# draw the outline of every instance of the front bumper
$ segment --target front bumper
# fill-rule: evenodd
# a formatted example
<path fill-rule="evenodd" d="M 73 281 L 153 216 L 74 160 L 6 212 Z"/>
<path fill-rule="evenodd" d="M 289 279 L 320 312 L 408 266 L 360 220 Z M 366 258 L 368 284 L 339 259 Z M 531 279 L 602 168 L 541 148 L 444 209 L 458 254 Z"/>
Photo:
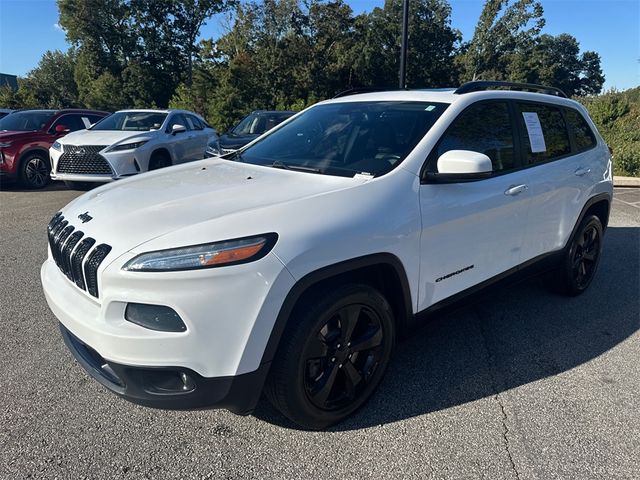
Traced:
<path fill-rule="evenodd" d="M 96 154 L 110 167 L 112 173 L 97 173 L 94 171 L 86 171 L 86 168 L 73 171 L 59 172 L 58 168 L 63 152 L 51 148 L 49 151 L 52 168 L 50 176 L 52 180 L 67 181 L 100 183 L 104 183 L 138 174 L 146 169 L 148 152 L 139 149 L 113 152 L 102 150 Z"/>
<path fill-rule="evenodd" d="M 259 400 L 262 386 L 268 372 L 269 364 L 264 364 L 256 371 L 235 376 L 206 378 L 189 369 L 182 367 L 164 367 L 144 368 L 125 365 L 105 360 L 94 350 L 86 345 L 60 323 L 60 329 L 65 343 L 78 362 L 92 377 L 112 392 L 125 399 L 134 403 L 154 408 L 171 409 L 224 408 L 236 414 L 245 415 L 252 412 Z"/>

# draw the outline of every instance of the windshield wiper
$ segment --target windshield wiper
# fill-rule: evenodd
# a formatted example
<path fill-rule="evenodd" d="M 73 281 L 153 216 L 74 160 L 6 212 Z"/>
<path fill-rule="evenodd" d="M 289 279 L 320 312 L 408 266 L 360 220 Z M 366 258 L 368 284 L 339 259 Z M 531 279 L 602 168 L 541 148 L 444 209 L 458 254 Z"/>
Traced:
<path fill-rule="evenodd" d="M 279 160 L 275 160 L 271 166 L 271 167 L 275 168 L 279 168 L 281 169 L 298 171 L 314 173 L 321 173 L 321 170 L 319 168 L 303 166 L 299 165 L 291 164 L 286 164 Z"/>

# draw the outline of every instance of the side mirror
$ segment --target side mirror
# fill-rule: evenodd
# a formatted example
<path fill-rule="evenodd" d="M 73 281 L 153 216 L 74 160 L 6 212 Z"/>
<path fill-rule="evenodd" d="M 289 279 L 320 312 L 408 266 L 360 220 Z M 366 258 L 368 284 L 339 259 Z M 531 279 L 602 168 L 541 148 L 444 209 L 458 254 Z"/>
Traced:
<path fill-rule="evenodd" d="M 55 133 L 59 134 L 68 133 L 70 132 L 70 128 L 64 125 L 60 124 L 57 124 L 55 128 Z"/>
<path fill-rule="evenodd" d="M 492 172 L 492 164 L 490 159 L 487 155 L 477 152 L 465 150 L 451 150 L 443 154 L 438 158 L 437 165 L 439 174 L 462 174 L 466 175 L 471 174 L 483 174 Z"/>
<path fill-rule="evenodd" d="M 174 124 L 171 129 L 171 133 L 172 135 L 176 135 L 177 133 L 186 132 L 187 128 L 183 125 L 178 124 Z"/>

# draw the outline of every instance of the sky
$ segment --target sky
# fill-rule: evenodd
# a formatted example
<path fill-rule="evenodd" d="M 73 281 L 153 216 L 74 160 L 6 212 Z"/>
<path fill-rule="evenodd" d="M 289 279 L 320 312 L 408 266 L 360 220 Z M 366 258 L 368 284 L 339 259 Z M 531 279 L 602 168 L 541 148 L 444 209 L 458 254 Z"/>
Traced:
<path fill-rule="evenodd" d="M 577 38 L 583 51 L 592 50 L 600 53 L 602 68 L 606 77 L 605 88 L 626 89 L 640 85 L 640 0 L 542 0 L 546 24 L 543 32 L 553 35 L 568 33 Z M 35 67 L 46 50 L 66 50 L 68 46 L 64 32 L 58 25 L 58 13 L 55 0 L 0 0 L 0 72 L 22 76 Z M 462 32 L 464 40 L 470 39 L 483 5 L 484 0 L 449 0 L 452 7 L 452 25 Z M 201 31 L 202 38 L 217 37 L 223 29 L 223 18 L 214 16 Z M 357 14 L 383 5 L 384 0 L 345 0 Z"/>

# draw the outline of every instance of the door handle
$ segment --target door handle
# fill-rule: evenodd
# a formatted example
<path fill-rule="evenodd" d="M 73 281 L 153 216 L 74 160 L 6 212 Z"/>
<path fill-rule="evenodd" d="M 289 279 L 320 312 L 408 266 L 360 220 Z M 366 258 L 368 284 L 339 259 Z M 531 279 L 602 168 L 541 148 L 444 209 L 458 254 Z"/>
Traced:
<path fill-rule="evenodd" d="M 527 190 L 529 185 L 523 184 L 520 185 L 515 186 L 511 186 L 503 193 L 506 195 L 511 196 L 515 196 Z"/>
<path fill-rule="evenodd" d="M 590 168 L 586 168 L 580 167 L 574 171 L 574 174 L 577 176 L 583 176 L 590 173 L 591 171 L 591 169 Z"/>

